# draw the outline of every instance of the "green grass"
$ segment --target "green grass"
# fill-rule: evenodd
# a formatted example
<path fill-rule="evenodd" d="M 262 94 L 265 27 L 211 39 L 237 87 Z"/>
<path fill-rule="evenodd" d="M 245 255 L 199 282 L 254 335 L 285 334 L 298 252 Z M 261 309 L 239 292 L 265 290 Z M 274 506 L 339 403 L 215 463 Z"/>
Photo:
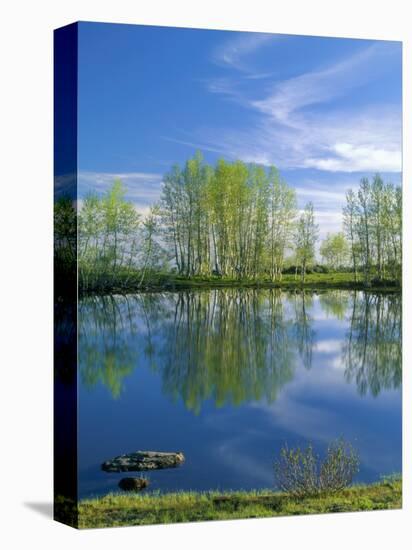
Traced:
<path fill-rule="evenodd" d="M 402 508 L 402 480 L 397 476 L 382 479 L 379 483 L 368 485 L 356 485 L 332 495 L 300 498 L 293 497 L 287 494 L 269 491 L 250 492 L 208 493 L 186 492 L 163 494 L 141 494 L 127 495 L 111 494 L 101 498 L 81 501 L 79 505 L 79 528 L 93 528 L 132 525 L 146 525 L 150 524 L 255 518 L 310 514 L 397 509 Z"/>
<path fill-rule="evenodd" d="M 265 279 L 257 280 L 241 280 L 235 279 L 211 277 L 207 278 L 195 277 L 189 279 L 182 277 L 172 277 L 161 279 L 153 284 L 168 284 L 173 285 L 177 288 L 228 287 L 263 288 L 306 289 L 325 289 L 329 288 L 344 289 L 364 289 L 365 285 L 361 282 L 354 280 L 353 274 L 349 273 L 315 273 L 307 275 L 303 283 L 300 278 L 290 274 L 283 275 L 282 280 L 273 282 Z M 395 290 L 400 288 L 392 281 L 384 281 L 378 284 L 375 283 L 368 287 L 369 290 Z"/>
<path fill-rule="evenodd" d="M 120 272 L 116 282 L 96 288 L 86 293 L 104 294 L 109 293 L 123 293 L 136 291 L 181 290 L 189 289 L 230 288 L 279 288 L 288 290 L 299 289 L 325 290 L 330 289 L 366 289 L 370 291 L 389 292 L 399 291 L 401 287 L 398 282 L 390 280 L 375 282 L 366 288 L 362 281 L 355 281 L 352 273 L 332 272 L 334 273 L 312 273 L 307 275 L 303 283 L 299 277 L 295 278 L 294 274 L 284 274 L 281 281 L 272 282 L 268 279 L 252 280 L 243 280 L 210 276 L 197 276 L 189 278 L 171 273 L 152 273 L 140 286 L 140 276 L 137 272 L 135 276 L 128 274 L 126 279 Z"/>

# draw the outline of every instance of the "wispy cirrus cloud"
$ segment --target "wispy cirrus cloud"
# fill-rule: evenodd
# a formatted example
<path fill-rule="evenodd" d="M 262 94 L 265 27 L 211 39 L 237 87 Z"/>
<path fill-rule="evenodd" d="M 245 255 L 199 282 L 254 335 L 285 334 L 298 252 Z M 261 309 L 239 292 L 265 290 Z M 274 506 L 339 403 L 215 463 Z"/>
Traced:
<path fill-rule="evenodd" d="M 303 108 L 313 105 L 327 103 L 339 97 L 344 96 L 347 92 L 360 87 L 384 71 L 383 61 L 391 57 L 397 50 L 382 44 L 373 44 L 351 56 L 321 70 L 311 71 L 275 84 L 273 91 L 268 96 L 261 100 L 251 101 L 251 105 L 263 112 L 270 114 L 273 118 L 293 127 L 294 123 L 293 115 Z"/>
<path fill-rule="evenodd" d="M 247 33 L 245 32 L 219 45 L 214 51 L 212 55 L 213 61 L 219 65 L 236 69 L 236 70 L 249 73 L 251 69 L 251 65 L 250 56 L 262 47 L 279 39 L 280 35 L 267 34 L 263 33 Z M 261 75 L 255 74 L 254 77 L 265 76 L 265 72 Z"/>
<path fill-rule="evenodd" d="M 170 140 L 188 147 L 219 154 L 231 160 L 239 159 L 268 166 L 273 164 L 280 168 L 285 178 L 296 190 L 300 210 L 309 200 L 314 203 L 316 220 L 320 227 L 320 239 L 328 233 L 342 230 L 342 207 L 347 189 L 357 187 L 360 177 L 379 171 L 400 184 L 402 111 L 399 101 L 386 99 L 385 93 L 371 93 L 371 87 L 378 89 L 384 85 L 392 66 L 400 60 L 400 44 L 387 42 L 360 42 L 348 53 L 316 65 L 316 54 L 311 64 L 305 63 L 306 71 L 290 77 L 279 78 L 279 65 L 284 65 L 283 53 L 292 45 L 281 42 L 285 40 L 293 41 L 293 37 L 251 34 L 230 40 L 213 52 L 213 60 L 228 71 L 204 82 L 207 91 L 237 105 L 240 116 L 231 123 L 215 126 L 204 124 Z M 252 81 L 254 76 L 261 79 L 258 83 Z"/>
<path fill-rule="evenodd" d="M 219 151 L 226 156 L 264 164 L 275 164 L 281 168 L 315 168 L 323 171 L 336 172 L 380 171 L 395 172 L 401 171 L 401 105 L 381 101 L 367 103 L 358 100 L 362 95 L 362 88 L 369 83 L 382 79 L 393 61 L 399 59 L 399 45 L 395 43 L 377 43 L 370 45 L 326 67 L 306 72 L 297 76 L 272 83 L 266 82 L 261 88 L 261 97 L 256 97 L 256 87 L 245 86 L 245 76 L 252 78 L 254 74 L 251 62 L 242 64 L 243 55 L 250 61 L 250 53 L 256 53 L 263 44 L 269 44 L 270 35 L 264 35 L 260 41 L 252 37 L 239 45 L 230 44 L 220 52 L 220 59 L 232 68 L 238 68 L 238 74 L 210 79 L 206 84 L 209 91 L 237 103 L 254 114 L 254 121 L 245 128 L 200 128 L 194 131 L 193 140 L 207 148 Z M 353 107 L 349 98 L 355 99 Z"/>

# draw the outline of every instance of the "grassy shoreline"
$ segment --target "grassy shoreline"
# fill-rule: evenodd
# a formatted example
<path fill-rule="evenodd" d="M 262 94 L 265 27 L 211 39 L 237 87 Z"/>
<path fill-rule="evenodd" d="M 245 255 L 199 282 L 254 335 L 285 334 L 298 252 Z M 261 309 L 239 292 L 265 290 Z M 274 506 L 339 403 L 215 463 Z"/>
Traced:
<path fill-rule="evenodd" d="M 368 485 L 354 485 L 333 495 L 329 494 L 314 497 L 298 498 L 285 493 L 271 491 L 235 492 L 212 492 L 206 493 L 186 492 L 163 494 L 111 494 L 100 498 L 83 500 L 79 504 L 78 510 L 79 528 L 91 528 L 168 523 L 255 518 L 311 514 L 398 509 L 402 508 L 402 479 L 385 479 L 377 483 Z"/>
<path fill-rule="evenodd" d="M 376 281 L 367 286 L 363 282 L 355 281 L 351 273 L 334 273 L 328 274 L 318 273 L 308 274 L 304 282 L 290 274 L 284 275 L 281 281 L 257 280 L 244 280 L 214 277 L 196 277 L 188 278 L 178 275 L 158 273 L 152 276 L 141 284 L 140 276 L 132 277 L 128 276 L 126 281 L 120 277 L 116 282 L 92 289 L 80 289 L 80 295 L 126 294 L 134 292 L 167 291 L 228 288 L 267 289 L 300 290 L 363 290 L 371 292 L 390 293 L 401 292 L 401 285 L 395 281 L 388 280 L 377 283 Z"/>

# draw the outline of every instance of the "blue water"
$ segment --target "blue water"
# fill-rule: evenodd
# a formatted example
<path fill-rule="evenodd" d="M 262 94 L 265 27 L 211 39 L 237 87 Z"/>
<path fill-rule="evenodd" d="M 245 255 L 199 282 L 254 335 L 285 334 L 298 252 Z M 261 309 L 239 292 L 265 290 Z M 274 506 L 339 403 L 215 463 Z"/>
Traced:
<path fill-rule="evenodd" d="M 183 451 L 187 460 L 181 467 L 149 472 L 150 490 L 156 491 L 269 488 L 274 486 L 273 463 L 283 445 L 304 445 L 310 442 L 321 455 L 332 440 L 341 436 L 359 451 L 361 469 L 355 481 L 375 481 L 382 475 L 401 471 L 401 304 L 399 295 L 378 295 L 341 291 L 330 291 L 319 294 L 285 293 L 271 290 L 212 290 L 193 292 L 144 294 L 84 299 L 79 306 L 79 492 L 82 498 L 118 491 L 117 483 L 125 475 L 102 472 L 101 462 L 118 455 L 138 450 Z"/>

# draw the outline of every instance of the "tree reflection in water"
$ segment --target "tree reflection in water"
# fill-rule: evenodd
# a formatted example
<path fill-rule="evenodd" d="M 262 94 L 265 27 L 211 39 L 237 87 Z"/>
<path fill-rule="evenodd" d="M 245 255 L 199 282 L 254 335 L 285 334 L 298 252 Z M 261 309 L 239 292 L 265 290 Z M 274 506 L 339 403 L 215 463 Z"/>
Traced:
<path fill-rule="evenodd" d="M 205 401 L 211 400 L 218 406 L 262 400 L 274 402 L 281 388 L 292 380 L 300 359 L 306 368 L 311 367 L 316 335 L 311 314 L 314 306 L 314 296 L 307 292 L 285 293 L 275 289 L 220 289 L 212 290 L 136 294 L 127 296 L 91 297 L 82 300 L 79 309 L 79 347 L 80 373 L 83 382 L 88 388 L 102 382 L 116 398 L 121 394 L 125 378 L 139 365 L 146 364 L 161 376 L 164 392 L 175 400 L 182 399 L 187 408 L 197 413 Z M 335 292 L 333 296 L 320 295 L 320 305 L 331 315 L 341 320 L 352 306 L 350 329 L 342 345 L 346 380 L 356 382 L 362 394 L 369 388 L 375 396 L 382 388 L 397 387 L 401 382 L 400 296 L 379 296 L 360 293 Z"/>
<path fill-rule="evenodd" d="M 345 369 L 345 377 L 348 382 L 355 382 L 360 394 L 364 395 L 369 392 L 376 397 L 383 389 L 397 389 L 402 383 L 402 329 L 401 298 L 400 294 L 377 295 L 360 292 L 354 292 L 352 297 L 350 326 L 343 347 L 343 361 Z"/>

